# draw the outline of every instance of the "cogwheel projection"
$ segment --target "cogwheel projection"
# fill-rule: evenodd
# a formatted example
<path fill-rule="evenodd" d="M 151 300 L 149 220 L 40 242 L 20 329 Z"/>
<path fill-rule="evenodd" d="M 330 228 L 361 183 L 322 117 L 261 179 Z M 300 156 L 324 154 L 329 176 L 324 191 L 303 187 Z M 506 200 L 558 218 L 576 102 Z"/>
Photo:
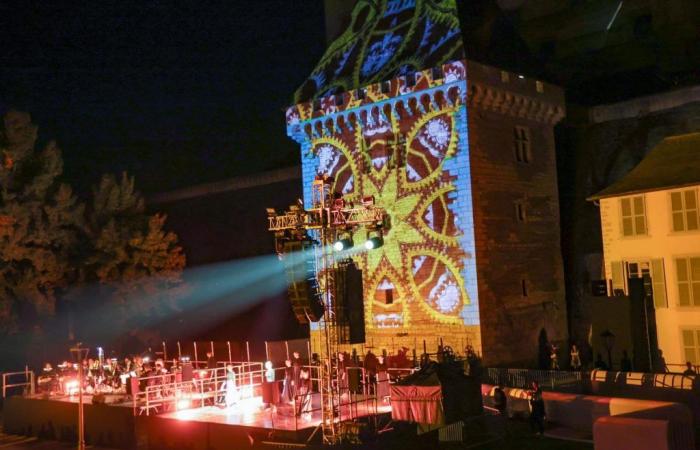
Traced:
<path fill-rule="evenodd" d="M 474 254 L 473 219 L 471 215 L 471 189 L 469 173 L 465 99 L 466 87 L 463 63 L 456 62 L 444 65 L 446 73 L 455 74 L 450 83 L 432 80 L 427 72 L 420 72 L 415 86 L 409 87 L 399 81 L 392 82 L 388 88 L 375 85 L 366 87 L 363 98 L 356 97 L 358 91 L 348 92 L 349 102 L 333 102 L 324 110 L 323 102 L 315 108 L 311 103 L 303 103 L 288 109 L 287 116 L 290 135 L 302 145 L 302 167 L 307 201 L 311 182 L 316 175 L 332 176 L 332 189 L 352 202 L 369 196 L 388 213 L 389 225 L 384 231 L 384 244 L 374 250 L 356 253 L 353 257 L 363 273 L 366 327 L 371 330 L 404 330 L 432 324 L 453 326 L 478 325 L 476 277 Z M 366 230 L 358 230 L 353 238 L 360 245 L 367 235 Z"/>
<path fill-rule="evenodd" d="M 478 332 L 479 321 L 466 102 L 467 74 L 455 0 L 357 0 L 349 26 L 329 47 L 310 77 L 295 94 L 296 104 L 286 111 L 288 133 L 301 147 L 305 202 L 309 205 L 312 180 L 321 174 L 332 177 L 332 190 L 353 203 L 370 196 L 387 212 L 389 225 L 385 228 L 383 245 L 373 250 L 352 254 L 363 275 L 365 322 L 368 340 L 377 336 L 382 345 L 398 336 L 468 338 Z M 356 230 L 354 237 L 355 245 L 361 244 L 367 236 L 367 230 Z"/>

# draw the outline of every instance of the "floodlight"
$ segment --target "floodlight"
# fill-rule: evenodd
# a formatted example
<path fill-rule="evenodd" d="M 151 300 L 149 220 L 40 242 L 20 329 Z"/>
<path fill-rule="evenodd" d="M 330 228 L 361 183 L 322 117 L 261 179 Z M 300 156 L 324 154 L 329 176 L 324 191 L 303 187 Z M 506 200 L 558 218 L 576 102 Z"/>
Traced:
<path fill-rule="evenodd" d="M 333 246 L 334 250 L 339 252 L 342 251 L 347 250 L 353 247 L 353 243 L 351 238 L 343 238 L 335 242 Z"/>
<path fill-rule="evenodd" d="M 383 236 L 380 235 L 369 238 L 367 241 L 365 241 L 364 245 L 365 249 L 370 250 L 378 248 L 382 246 L 384 242 L 382 237 Z"/>

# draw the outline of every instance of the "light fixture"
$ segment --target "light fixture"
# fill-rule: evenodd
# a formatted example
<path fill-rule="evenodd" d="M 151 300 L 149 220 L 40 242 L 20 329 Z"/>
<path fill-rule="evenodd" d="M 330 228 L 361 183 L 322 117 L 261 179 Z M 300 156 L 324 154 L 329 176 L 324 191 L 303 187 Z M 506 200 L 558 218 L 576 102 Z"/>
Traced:
<path fill-rule="evenodd" d="M 343 238 L 336 241 L 333 245 L 334 250 L 339 252 L 341 251 L 348 250 L 353 247 L 353 242 L 350 236 Z"/>
<path fill-rule="evenodd" d="M 366 240 L 364 244 L 365 249 L 370 250 L 378 248 L 382 246 L 384 242 L 381 234 L 372 237 Z"/>

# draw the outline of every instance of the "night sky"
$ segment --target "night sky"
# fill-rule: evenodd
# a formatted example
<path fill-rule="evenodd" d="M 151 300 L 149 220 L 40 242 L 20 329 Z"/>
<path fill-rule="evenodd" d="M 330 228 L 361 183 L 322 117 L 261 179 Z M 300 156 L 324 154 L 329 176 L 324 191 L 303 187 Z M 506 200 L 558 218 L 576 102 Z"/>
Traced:
<path fill-rule="evenodd" d="M 66 179 L 81 192 L 86 194 L 104 172 L 126 171 L 137 176 L 137 186 L 146 194 L 297 163 L 298 150 L 285 134 L 283 108 L 292 102 L 292 94 L 314 67 L 326 47 L 322 1 L 282 0 L 215 2 L 167 2 L 141 1 L 85 2 L 70 8 L 53 5 L 61 2 L 19 2 L 0 5 L 0 113 L 11 107 L 30 112 L 39 129 L 41 143 L 55 138 L 64 154 Z"/>

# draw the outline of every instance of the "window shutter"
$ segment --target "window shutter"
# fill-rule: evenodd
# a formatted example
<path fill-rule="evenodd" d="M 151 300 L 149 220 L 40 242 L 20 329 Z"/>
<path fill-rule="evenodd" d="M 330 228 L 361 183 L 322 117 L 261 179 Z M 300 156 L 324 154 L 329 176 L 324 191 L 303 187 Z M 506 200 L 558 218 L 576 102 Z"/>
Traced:
<path fill-rule="evenodd" d="M 624 275 L 623 262 L 621 261 L 611 261 L 611 268 L 612 286 L 613 292 L 611 293 L 614 297 L 616 290 L 625 290 L 625 284 Z"/>
<path fill-rule="evenodd" d="M 651 273 L 654 304 L 655 308 L 667 308 L 667 302 L 665 276 L 663 259 L 653 259 L 651 262 Z"/>

